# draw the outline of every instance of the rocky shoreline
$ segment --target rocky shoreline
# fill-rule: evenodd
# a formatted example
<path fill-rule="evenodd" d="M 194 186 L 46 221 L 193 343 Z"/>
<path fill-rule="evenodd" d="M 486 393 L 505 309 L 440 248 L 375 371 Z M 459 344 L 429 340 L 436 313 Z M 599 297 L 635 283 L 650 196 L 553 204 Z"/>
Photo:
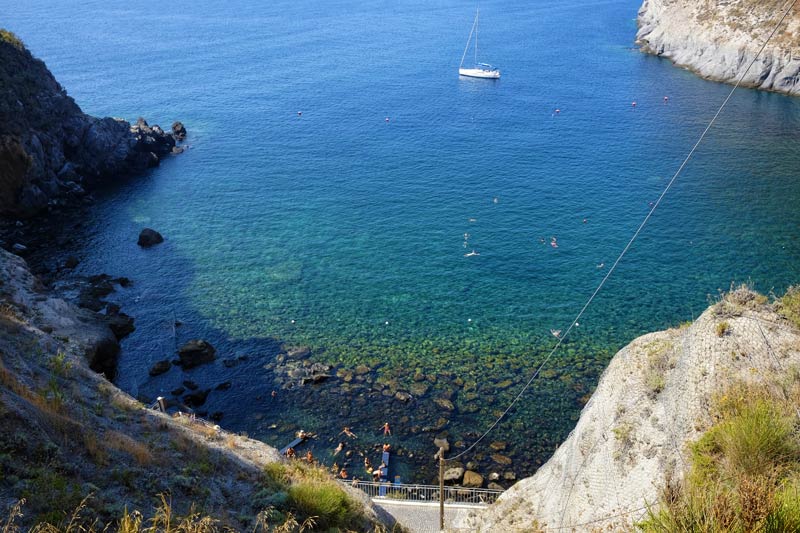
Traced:
<path fill-rule="evenodd" d="M 636 42 L 644 52 L 667 58 L 678 66 L 686 68 L 707 79 L 729 83 L 734 83 L 742 76 L 781 17 L 780 6 L 753 1 L 704 3 L 685 0 L 645 0 L 638 13 Z M 743 86 L 798 96 L 800 92 L 800 15 L 795 11 L 787 19 L 742 81 Z"/>
<path fill-rule="evenodd" d="M 8 31 L 0 29 L 0 155 L 0 216 L 28 218 L 48 209 L 84 201 L 89 193 L 100 184 L 112 182 L 128 175 L 137 174 L 158 165 L 162 157 L 184 151 L 179 144 L 186 138 L 186 130 L 180 122 L 174 122 L 171 134 L 156 125 L 151 126 L 141 117 L 134 125 L 117 118 L 98 118 L 86 115 L 55 79 L 42 61 L 32 56 L 19 39 Z"/>

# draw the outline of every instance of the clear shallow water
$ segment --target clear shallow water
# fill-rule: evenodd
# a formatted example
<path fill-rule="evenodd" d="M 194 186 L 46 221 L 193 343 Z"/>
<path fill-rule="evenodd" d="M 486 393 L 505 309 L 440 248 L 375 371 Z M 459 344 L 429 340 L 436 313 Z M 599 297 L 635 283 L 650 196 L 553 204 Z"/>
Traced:
<path fill-rule="evenodd" d="M 371 431 L 391 417 L 399 445 L 427 456 L 432 434 L 413 431 L 444 417 L 453 440 L 469 440 L 517 390 L 554 342 L 549 329 L 565 329 L 597 285 L 729 90 L 633 50 L 637 1 L 481 2 L 482 57 L 503 69 L 501 81 L 459 79 L 455 72 L 474 13 L 472 4 L 456 2 L 405 2 L 367 6 L 354 2 L 196 2 L 176 10 L 154 2 L 133 6 L 112 2 L 7 4 L 4 20 L 48 66 L 87 113 L 135 118 L 140 115 L 166 126 L 178 118 L 188 126 L 190 149 L 145 177 L 103 193 L 83 233 L 80 274 L 103 272 L 133 278 L 135 286 L 114 296 L 136 320 L 137 331 L 125 341 L 118 383 L 144 399 L 172 390 L 188 377 L 206 387 L 232 380 L 230 391 L 212 391 L 205 409 L 225 412 L 222 424 L 282 445 L 294 424 L 319 429 L 325 440 L 346 423 Z M 760 291 L 781 290 L 798 280 L 800 100 L 744 90 L 737 92 L 715 128 L 545 375 L 490 440 L 512 441 L 517 471 L 530 472 L 563 437 L 607 360 L 634 336 L 690 320 L 706 307 L 708 299 L 734 282 L 751 281 Z M 262 367 L 273 360 L 277 341 L 313 347 L 314 357 L 348 368 L 367 362 L 383 380 L 407 389 L 415 371 L 441 378 L 409 407 L 367 390 L 285 391 L 272 401 L 273 376 Z M 231 370 L 219 365 L 149 378 L 151 363 L 172 356 L 177 342 L 202 336 L 218 346 L 221 358 L 246 354 L 249 359 Z M 158 228 L 168 241 L 148 251 L 134 245 L 142 226 Z M 450 394 L 456 412 L 443 414 L 432 400 Z M 185 322 L 173 339 L 173 318 Z"/>

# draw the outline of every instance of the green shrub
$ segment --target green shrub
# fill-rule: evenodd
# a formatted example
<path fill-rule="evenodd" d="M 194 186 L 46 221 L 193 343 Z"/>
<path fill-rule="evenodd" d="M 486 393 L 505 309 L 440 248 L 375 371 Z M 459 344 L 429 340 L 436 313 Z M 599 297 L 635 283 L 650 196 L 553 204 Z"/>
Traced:
<path fill-rule="evenodd" d="M 799 328 L 800 326 L 800 286 L 792 286 L 787 291 L 785 295 L 776 302 L 777 311 L 781 315 L 786 318 Z"/>
<path fill-rule="evenodd" d="M 758 387 L 738 385 L 716 399 L 712 407 L 712 414 L 718 421 L 691 448 L 692 456 L 691 469 L 683 482 L 674 485 L 668 484 L 658 507 L 649 509 L 646 518 L 637 526 L 645 532 L 691 531 L 748 533 L 754 531 L 777 532 L 800 531 L 800 438 L 791 399 L 771 395 L 775 389 L 762 385 Z"/>
<path fill-rule="evenodd" d="M 297 483 L 289 488 L 288 495 L 288 503 L 302 515 L 308 517 L 316 517 L 317 525 L 321 528 L 346 527 L 352 522 L 355 516 L 351 501 L 345 492 L 333 481 L 310 481 Z"/>

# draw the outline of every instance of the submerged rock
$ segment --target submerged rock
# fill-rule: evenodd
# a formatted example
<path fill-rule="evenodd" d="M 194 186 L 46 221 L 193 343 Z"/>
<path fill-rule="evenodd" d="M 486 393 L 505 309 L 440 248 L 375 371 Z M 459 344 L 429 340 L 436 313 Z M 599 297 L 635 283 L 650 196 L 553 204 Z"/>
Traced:
<path fill-rule="evenodd" d="M 164 360 L 156 362 L 150 369 L 149 372 L 149 376 L 157 376 L 167 372 L 172 366 L 170 360 Z"/>
<path fill-rule="evenodd" d="M 206 341 L 198 339 L 194 339 L 189 341 L 179 349 L 179 354 L 181 365 L 186 369 L 192 368 L 202 364 L 214 361 L 216 356 L 216 351 L 214 347 Z"/>

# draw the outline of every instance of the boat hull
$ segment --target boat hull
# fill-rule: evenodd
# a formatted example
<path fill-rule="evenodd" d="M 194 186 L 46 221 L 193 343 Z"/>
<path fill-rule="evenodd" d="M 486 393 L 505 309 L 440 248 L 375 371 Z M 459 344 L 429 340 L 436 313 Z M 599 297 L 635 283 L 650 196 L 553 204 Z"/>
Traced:
<path fill-rule="evenodd" d="M 459 68 L 459 75 L 469 77 L 491 79 L 500 79 L 500 74 L 499 70 L 470 69 L 463 68 Z"/>

